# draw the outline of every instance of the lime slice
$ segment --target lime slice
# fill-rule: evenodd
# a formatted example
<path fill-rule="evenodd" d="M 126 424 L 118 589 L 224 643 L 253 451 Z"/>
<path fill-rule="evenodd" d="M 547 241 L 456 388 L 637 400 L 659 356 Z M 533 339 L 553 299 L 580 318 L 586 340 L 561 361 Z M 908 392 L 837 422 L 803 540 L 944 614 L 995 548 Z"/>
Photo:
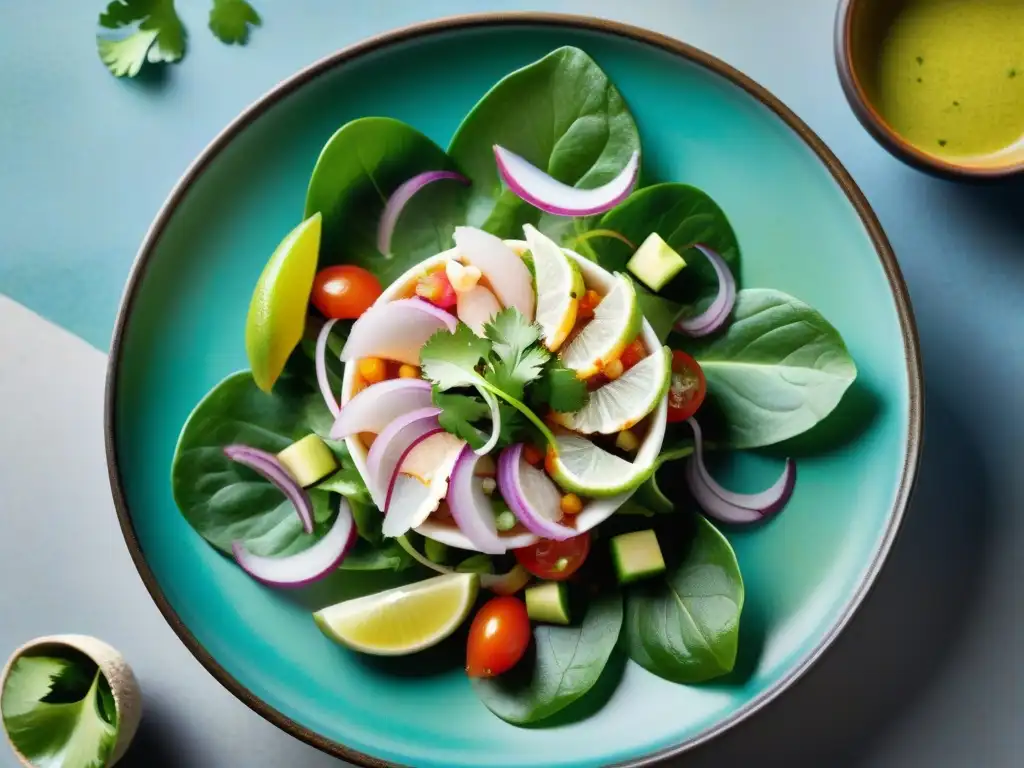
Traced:
<path fill-rule="evenodd" d="M 314 619 L 324 635 L 353 650 L 376 655 L 405 655 L 433 646 L 454 632 L 468 615 L 478 593 L 478 575 L 471 573 L 452 573 L 335 604 L 313 614 Z"/>
<path fill-rule="evenodd" d="M 523 228 L 533 261 L 537 298 L 535 319 L 542 329 L 542 338 L 546 347 L 553 352 L 558 350 L 575 325 L 579 301 L 585 289 L 582 276 L 574 263 L 569 259 L 558 245 L 531 225 L 527 223 Z"/>
<path fill-rule="evenodd" d="M 625 348 L 640 331 L 642 318 L 634 285 L 629 278 L 616 272 L 614 285 L 597 306 L 593 317 L 561 352 L 562 363 L 576 371 L 578 377 L 587 378 L 597 373 L 605 364 L 620 357 Z"/>
<path fill-rule="evenodd" d="M 646 357 L 618 378 L 590 392 L 586 405 L 576 413 L 553 413 L 556 421 L 566 427 L 582 434 L 613 434 L 632 427 L 651 412 L 666 395 L 671 379 L 671 352 L 666 346 Z"/>
<path fill-rule="evenodd" d="M 302 338 L 310 295 L 316 271 L 321 234 L 321 213 L 316 213 L 296 227 L 278 246 L 264 268 L 251 299 L 245 330 L 245 345 L 254 381 L 261 390 L 269 392 L 282 371 L 287 360 Z"/>
<path fill-rule="evenodd" d="M 549 459 L 548 465 L 555 480 L 563 489 L 588 497 L 600 498 L 616 496 L 636 488 L 650 476 L 653 464 L 649 462 L 644 464 L 631 463 L 594 445 L 590 440 L 575 434 L 564 434 L 556 436 L 557 455 Z"/>

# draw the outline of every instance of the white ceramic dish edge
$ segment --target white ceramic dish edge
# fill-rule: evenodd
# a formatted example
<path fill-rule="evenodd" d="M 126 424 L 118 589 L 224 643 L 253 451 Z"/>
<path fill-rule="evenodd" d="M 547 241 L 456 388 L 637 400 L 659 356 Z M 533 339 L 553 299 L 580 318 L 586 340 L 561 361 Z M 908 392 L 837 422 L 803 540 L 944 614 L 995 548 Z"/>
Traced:
<path fill-rule="evenodd" d="M 652 464 L 661 450 L 664 439 L 668 399 L 664 397 L 652 415 L 651 426 L 637 453 L 635 463 Z M 388 303 L 404 292 L 405 288 L 427 270 L 457 256 L 457 250 L 453 248 L 426 259 L 412 267 L 385 289 L 375 304 Z M 577 516 L 577 528 L 582 531 L 590 530 L 609 518 L 635 491 L 630 491 L 614 497 L 591 500 Z M 473 551 L 478 551 L 456 526 L 431 520 L 416 528 L 416 532 L 452 547 Z M 611 273 L 591 261 L 568 249 L 562 249 L 579 267 L 586 284 L 604 293 L 611 289 L 613 278 Z M 367 451 L 356 437 L 349 437 L 345 441 L 356 468 L 361 475 L 365 475 Z M 342 407 L 352 398 L 356 382 L 354 372 L 356 366 L 346 366 L 341 389 L 341 401 Z M 527 546 L 538 539 L 532 534 L 501 534 L 502 540 L 510 549 Z M 643 340 L 648 349 L 659 349 L 662 345 L 646 318 L 642 325 Z M 527 247 L 526 241 L 506 240 L 507 244 L 518 253 L 523 253 Z"/>

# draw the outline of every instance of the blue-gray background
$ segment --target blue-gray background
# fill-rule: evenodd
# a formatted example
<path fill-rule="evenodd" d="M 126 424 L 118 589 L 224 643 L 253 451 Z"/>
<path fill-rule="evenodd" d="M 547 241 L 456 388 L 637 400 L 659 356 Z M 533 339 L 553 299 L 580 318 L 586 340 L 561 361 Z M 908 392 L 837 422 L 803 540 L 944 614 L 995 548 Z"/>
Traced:
<path fill-rule="evenodd" d="M 191 33 L 188 56 L 155 85 L 116 81 L 97 60 L 92 32 L 103 0 L 3 1 L 0 13 L 0 658 L 31 636 L 67 630 L 99 635 L 125 652 L 145 687 L 146 720 L 125 766 L 207 768 L 310 768 L 340 764 L 274 729 L 221 688 L 185 650 L 150 602 L 121 543 L 107 489 L 100 428 L 103 367 L 118 300 L 137 246 L 164 198 L 191 160 L 248 103 L 303 65 L 371 34 L 431 17 L 482 10 L 535 10 L 535 4 L 489 0 L 253 0 L 265 21 L 246 49 L 222 46 L 204 28 L 209 0 L 176 0 Z M 959 185 L 922 176 L 889 157 L 859 127 L 842 97 L 832 59 L 833 0 L 552 0 L 546 10 L 593 14 L 655 29 L 706 49 L 752 76 L 784 100 L 829 144 L 865 191 L 893 242 L 911 290 L 925 356 L 927 433 L 919 485 L 905 530 L 870 600 L 822 663 L 767 711 L 679 763 L 691 768 L 733 765 L 995 767 L 1020 765 L 1024 751 L 1023 569 L 1016 562 L 1024 547 L 1024 320 L 1024 179 L 987 186 Z M 15 766 L 13 756 L 0 750 L 0 766 Z"/>

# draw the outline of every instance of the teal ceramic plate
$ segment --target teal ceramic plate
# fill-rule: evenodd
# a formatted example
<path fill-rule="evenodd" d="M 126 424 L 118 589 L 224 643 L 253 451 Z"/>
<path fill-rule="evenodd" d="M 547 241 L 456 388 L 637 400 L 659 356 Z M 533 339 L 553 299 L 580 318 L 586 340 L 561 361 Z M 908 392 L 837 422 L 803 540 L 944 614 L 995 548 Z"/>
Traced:
<path fill-rule="evenodd" d="M 113 344 L 107 392 L 107 440 L 113 492 L 128 546 L 153 597 L 188 647 L 225 686 L 269 720 L 313 745 L 362 765 L 410 765 L 426 767 L 646 765 L 702 742 L 758 711 L 800 676 L 830 645 L 868 591 L 893 541 L 912 486 L 921 441 L 921 384 L 917 344 L 907 294 L 892 253 L 867 203 L 836 159 L 802 122 L 764 89 L 709 55 L 657 34 L 594 19 L 504 14 L 448 19 L 385 35 L 329 57 L 285 82 L 250 108 L 207 149 L 172 193 L 144 243 L 127 289 Z M 685 181 L 705 189 L 727 211 L 744 251 L 744 285 L 775 287 L 815 305 L 841 331 L 859 367 L 859 380 L 840 407 L 859 427 L 853 437 L 819 445 L 800 458 L 800 481 L 787 511 L 762 529 L 731 535 L 747 585 L 738 670 L 728 678 L 700 687 L 675 686 L 629 663 L 602 709 L 554 728 L 517 729 L 496 718 L 480 703 L 454 658 L 389 665 L 342 651 L 320 634 L 309 616 L 318 596 L 277 593 L 260 586 L 202 540 L 176 511 L 167 477 L 178 432 L 193 406 L 223 375 L 246 366 L 242 331 L 250 293 L 269 253 L 302 216 L 306 185 L 320 148 L 338 126 L 361 115 L 390 115 L 412 124 L 443 146 L 472 105 L 501 76 L 566 43 L 586 50 L 615 81 L 640 125 L 647 170 L 658 178 Z M 735 485 L 763 480 L 757 456 L 733 467 Z"/>

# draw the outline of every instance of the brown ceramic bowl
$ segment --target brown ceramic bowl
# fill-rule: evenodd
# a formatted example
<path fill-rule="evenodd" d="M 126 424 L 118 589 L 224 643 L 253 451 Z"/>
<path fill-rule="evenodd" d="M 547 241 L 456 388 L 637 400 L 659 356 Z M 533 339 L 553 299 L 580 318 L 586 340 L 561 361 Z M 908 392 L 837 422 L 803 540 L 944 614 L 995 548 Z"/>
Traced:
<path fill-rule="evenodd" d="M 925 152 L 908 142 L 888 124 L 873 104 L 875 88 L 874 76 L 884 36 L 900 6 L 900 0 L 841 0 L 837 14 L 835 29 L 835 57 L 841 83 L 846 96 L 858 120 L 881 145 L 897 158 L 920 170 L 939 176 L 957 180 L 972 179 L 980 180 L 997 179 L 1024 173 L 1024 142 L 1009 149 L 988 155 L 952 160 Z"/>

